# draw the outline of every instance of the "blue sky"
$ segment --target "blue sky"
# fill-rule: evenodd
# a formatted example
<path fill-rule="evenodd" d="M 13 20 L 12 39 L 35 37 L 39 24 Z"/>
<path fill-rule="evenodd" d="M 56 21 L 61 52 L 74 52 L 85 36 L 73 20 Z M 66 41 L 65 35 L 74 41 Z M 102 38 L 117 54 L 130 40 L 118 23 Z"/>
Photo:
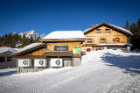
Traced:
<path fill-rule="evenodd" d="M 140 0 L 0 0 L 0 36 L 1 36 L 7 33 L 16 32 L 18 33 L 27 31 L 31 30 L 35 30 L 39 35 L 44 33 L 46 35 L 53 31 L 60 30 L 80 30 L 84 31 L 86 29 L 90 28 L 92 24 L 94 25 L 99 24 L 103 22 L 109 23 L 122 27 L 124 27 L 127 19 L 128 19 L 129 23 L 135 22 L 136 23 L 138 19 L 139 17 L 140 19 Z"/>

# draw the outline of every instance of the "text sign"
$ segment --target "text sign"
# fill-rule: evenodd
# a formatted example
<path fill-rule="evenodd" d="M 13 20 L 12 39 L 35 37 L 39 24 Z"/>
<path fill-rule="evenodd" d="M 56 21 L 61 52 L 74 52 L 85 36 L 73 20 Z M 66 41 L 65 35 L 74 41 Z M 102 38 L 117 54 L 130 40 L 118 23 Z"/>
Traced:
<path fill-rule="evenodd" d="M 68 51 L 68 46 L 54 46 L 54 51 Z"/>
<path fill-rule="evenodd" d="M 73 54 L 80 54 L 81 53 L 80 48 L 73 48 Z"/>

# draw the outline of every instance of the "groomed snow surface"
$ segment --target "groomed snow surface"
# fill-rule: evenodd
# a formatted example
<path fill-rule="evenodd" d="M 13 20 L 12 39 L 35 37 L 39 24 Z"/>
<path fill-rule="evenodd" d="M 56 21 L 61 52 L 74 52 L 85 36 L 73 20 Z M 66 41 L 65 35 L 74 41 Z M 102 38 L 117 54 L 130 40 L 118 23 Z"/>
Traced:
<path fill-rule="evenodd" d="M 43 71 L 33 73 L 29 73 L 17 74 L 14 71 L 14 75 L 13 73 L 14 69 L 12 69 L 0 70 L 0 76 L 1 74 L 0 81 L 0 93 L 140 93 L 140 53 L 124 53 L 119 50 L 102 50 L 100 51 L 95 51 L 89 52 L 82 56 L 82 65 L 77 67 L 67 67 L 59 69 L 47 69 Z"/>

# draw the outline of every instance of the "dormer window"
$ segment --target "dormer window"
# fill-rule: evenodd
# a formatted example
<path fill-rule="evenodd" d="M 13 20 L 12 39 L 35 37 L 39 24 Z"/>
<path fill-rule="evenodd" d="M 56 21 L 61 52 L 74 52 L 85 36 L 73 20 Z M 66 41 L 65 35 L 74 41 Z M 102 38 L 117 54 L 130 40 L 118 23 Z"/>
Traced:
<path fill-rule="evenodd" d="M 100 29 L 98 29 L 97 28 L 96 33 L 101 33 Z"/>

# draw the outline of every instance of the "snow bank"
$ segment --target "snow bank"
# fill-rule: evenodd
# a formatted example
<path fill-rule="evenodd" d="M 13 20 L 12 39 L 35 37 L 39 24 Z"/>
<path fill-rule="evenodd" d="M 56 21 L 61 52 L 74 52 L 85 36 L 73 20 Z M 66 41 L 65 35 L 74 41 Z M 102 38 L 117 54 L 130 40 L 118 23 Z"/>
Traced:
<path fill-rule="evenodd" d="M 122 50 L 114 50 L 108 49 L 110 50 L 101 50 L 97 51 L 87 52 L 86 55 L 82 56 L 82 65 L 77 67 L 69 67 L 57 69 L 47 69 L 39 72 L 31 73 L 16 74 L 5 76 L 0 77 L 0 93 L 140 93 L 140 64 L 140 53 L 124 53 L 120 51 Z"/>

